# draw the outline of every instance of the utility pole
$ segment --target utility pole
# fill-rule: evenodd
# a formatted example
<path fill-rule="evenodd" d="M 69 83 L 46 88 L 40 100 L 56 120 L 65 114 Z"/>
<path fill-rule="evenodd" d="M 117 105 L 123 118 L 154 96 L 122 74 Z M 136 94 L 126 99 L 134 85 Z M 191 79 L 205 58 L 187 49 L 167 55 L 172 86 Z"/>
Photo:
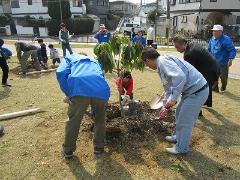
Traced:
<path fill-rule="evenodd" d="M 60 19 L 62 23 L 62 3 L 61 5 L 62 0 L 59 0 L 60 13 Z"/>
<path fill-rule="evenodd" d="M 157 23 L 158 19 L 159 5 L 159 2 L 158 4 L 159 0 L 156 0 L 156 10 L 155 23 L 155 42 L 157 42 L 157 24 L 158 22 Z"/>
<path fill-rule="evenodd" d="M 166 25 L 166 32 L 167 44 L 169 47 L 169 42 L 170 28 L 170 2 L 171 1 L 167 0 L 167 10 Z"/>

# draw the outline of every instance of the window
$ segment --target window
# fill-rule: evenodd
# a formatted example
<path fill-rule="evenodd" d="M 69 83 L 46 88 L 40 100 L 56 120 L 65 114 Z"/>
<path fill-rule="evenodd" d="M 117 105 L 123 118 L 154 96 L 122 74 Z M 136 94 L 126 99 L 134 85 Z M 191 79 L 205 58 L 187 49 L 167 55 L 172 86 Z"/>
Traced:
<path fill-rule="evenodd" d="M 178 26 L 178 16 L 174 16 L 173 21 L 173 26 Z"/>
<path fill-rule="evenodd" d="M 93 6 L 94 5 L 93 1 L 89 1 L 89 6 Z"/>
<path fill-rule="evenodd" d="M 179 4 L 184 4 L 185 2 L 185 0 L 179 0 Z"/>
<path fill-rule="evenodd" d="M 73 0 L 73 7 L 82 7 L 82 0 Z"/>
<path fill-rule="evenodd" d="M 236 23 L 236 24 L 240 24 L 240 16 L 237 16 Z"/>
<path fill-rule="evenodd" d="M 2 4 L 2 0 L 0 0 L 0 7 Z"/>
<path fill-rule="evenodd" d="M 97 1 L 97 6 L 104 6 L 104 1 Z"/>
<path fill-rule="evenodd" d="M 210 2 L 217 2 L 217 0 L 210 0 Z"/>
<path fill-rule="evenodd" d="M 187 23 L 187 16 L 182 16 L 182 19 L 181 23 Z"/>
<path fill-rule="evenodd" d="M 42 5 L 43 7 L 47 7 L 48 5 L 48 0 L 42 0 Z"/>
<path fill-rule="evenodd" d="M 170 5 L 176 5 L 176 0 L 170 0 Z"/>
<path fill-rule="evenodd" d="M 28 0 L 28 5 L 32 5 L 32 0 Z"/>
<path fill-rule="evenodd" d="M 11 0 L 11 7 L 14 8 L 20 8 L 19 1 L 20 0 Z"/>

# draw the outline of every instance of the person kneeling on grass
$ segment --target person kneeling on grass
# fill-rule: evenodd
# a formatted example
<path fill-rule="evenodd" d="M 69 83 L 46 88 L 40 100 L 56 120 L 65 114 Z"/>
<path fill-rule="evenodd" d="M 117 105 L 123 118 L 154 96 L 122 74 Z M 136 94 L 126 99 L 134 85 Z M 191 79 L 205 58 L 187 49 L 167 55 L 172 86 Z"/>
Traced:
<path fill-rule="evenodd" d="M 176 127 L 172 136 L 167 136 L 165 140 L 172 142 L 176 142 L 176 146 L 166 149 L 168 153 L 175 154 L 186 154 L 189 150 L 189 146 L 191 138 L 192 130 L 197 119 L 202 106 L 206 101 L 208 97 L 209 91 L 207 82 L 201 73 L 190 64 L 188 62 L 181 60 L 174 56 L 162 56 L 153 48 L 145 48 L 142 53 L 141 57 L 144 63 L 150 68 L 154 70 L 157 70 L 163 84 L 164 90 L 164 94 L 162 98 L 164 102 L 164 106 L 160 112 L 160 116 L 165 115 L 168 109 L 172 107 L 176 104 L 177 100 L 180 96 L 182 94 L 181 100 L 176 110 Z"/>
<path fill-rule="evenodd" d="M 126 71 L 122 71 L 119 78 L 117 78 L 116 82 L 117 88 L 121 96 L 121 100 L 125 102 L 126 102 L 131 99 L 132 101 L 133 97 L 133 92 L 132 94 L 133 88 L 133 80 L 132 76 L 130 72 L 125 70 Z"/>
<path fill-rule="evenodd" d="M 65 56 L 62 60 L 57 70 L 56 75 L 61 89 L 64 93 L 66 97 L 64 101 L 69 104 L 68 117 L 68 121 L 66 122 L 65 133 L 65 138 L 63 146 L 63 153 L 66 158 L 73 158 L 73 153 L 76 149 L 76 143 L 79 132 L 81 122 L 86 111 L 89 105 L 94 109 L 95 113 L 95 123 L 93 143 L 94 149 L 94 154 L 100 154 L 104 152 L 105 129 L 105 107 L 108 100 L 110 96 L 110 89 L 104 77 L 104 74 L 98 60 L 88 56 L 75 54 L 69 56 Z"/>

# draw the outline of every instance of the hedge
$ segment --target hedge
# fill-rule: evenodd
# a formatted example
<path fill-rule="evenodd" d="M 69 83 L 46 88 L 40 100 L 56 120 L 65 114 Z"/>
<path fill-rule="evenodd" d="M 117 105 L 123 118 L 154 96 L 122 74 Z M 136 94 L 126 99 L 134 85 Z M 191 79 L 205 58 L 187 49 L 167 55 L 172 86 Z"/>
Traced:
<path fill-rule="evenodd" d="M 82 34 L 91 33 L 93 29 L 94 24 L 94 20 L 92 18 L 88 17 L 78 17 L 80 18 L 76 18 L 66 19 L 62 21 L 66 24 L 66 26 L 70 33 L 73 33 L 77 35 Z M 59 26 L 61 22 L 59 20 L 55 19 L 51 19 L 45 23 L 48 29 L 48 33 L 51 37 L 52 36 L 58 35 L 59 30 Z"/>
<path fill-rule="evenodd" d="M 0 17 L 0 27 L 4 27 L 8 24 L 10 20 L 9 17 L 5 16 L 7 15 L 1 14 Z"/>

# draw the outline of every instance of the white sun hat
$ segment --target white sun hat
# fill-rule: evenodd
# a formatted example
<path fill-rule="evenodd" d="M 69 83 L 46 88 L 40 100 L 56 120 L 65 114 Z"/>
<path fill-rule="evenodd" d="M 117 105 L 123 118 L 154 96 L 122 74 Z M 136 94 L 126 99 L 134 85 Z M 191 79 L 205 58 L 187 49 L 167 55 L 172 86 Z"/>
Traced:
<path fill-rule="evenodd" d="M 213 29 L 210 30 L 214 31 L 223 31 L 223 26 L 219 25 L 215 25 L 214 24 Z"/>

